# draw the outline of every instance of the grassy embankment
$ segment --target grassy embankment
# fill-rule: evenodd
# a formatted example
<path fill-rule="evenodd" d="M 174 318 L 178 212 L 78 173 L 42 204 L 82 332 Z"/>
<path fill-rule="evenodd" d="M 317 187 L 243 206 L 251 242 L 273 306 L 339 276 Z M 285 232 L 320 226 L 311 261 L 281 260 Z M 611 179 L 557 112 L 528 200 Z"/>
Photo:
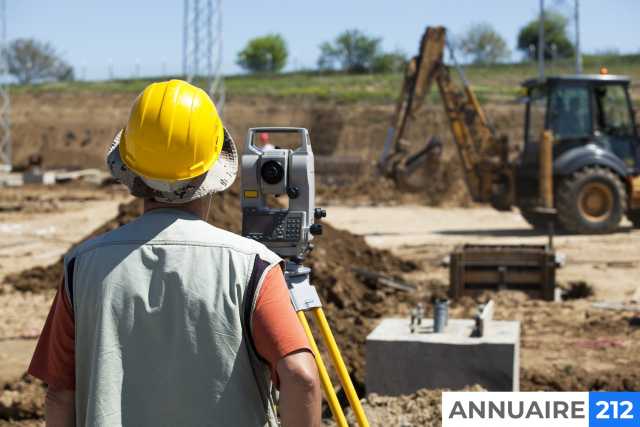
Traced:
<path fill-rule="evenodd" d="M 361 101 L 379 103 L 393 102 L 398 95 L 402 78 L 402 74 L 377 74 L 351 75 L 339 73 L 324 74 L 315 72 L 299 72 L 274 75 L 237 75 L 224 78 L 228 98 L 261 96 L 278 97 L 300 97 L 340 102 L 354 102 Z M 521 81 L 537 76 L 537 66 L 533 63 L 514 63 L 483 66 L 472 65 L 464 67 L 464 72 L 471 83 L 481 102 L 510 102 L 518 96 Z M 27 86 L 17 86 L 11 89 L 18 93 L 26 91 L 63 91 L 84 90 L 108 92 L 140 92 L 150 81 L 164 79 L 165 77 L 129 79 L 109 81 L 51 83 Z M 634 88 L 640 88 L 640 55 L 600 56 L 585 55 L 584 60 L 584 73 L 598 73 L 601 66 L 606 66 L 611 74 L 623 74 L 632 77 Z M 547 75 L 570 74 L 575 70 L 572 59 L 547 63 Z M 636 89 L 633 98 L 640 101 L 640 90 Z M 438 95 L 432 92 L 433 98 Z"/>

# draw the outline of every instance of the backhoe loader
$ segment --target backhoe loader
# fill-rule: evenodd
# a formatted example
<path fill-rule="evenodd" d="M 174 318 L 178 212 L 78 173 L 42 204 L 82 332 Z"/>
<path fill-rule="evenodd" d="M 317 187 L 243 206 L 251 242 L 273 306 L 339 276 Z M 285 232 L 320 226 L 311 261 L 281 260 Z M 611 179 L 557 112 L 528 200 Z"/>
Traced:
<path fill-rule="evenodd" d="M 433 137 L 422 149 L 412 151 L 405 137 L 411 122 L 418 119 L 421 107 L 435 81 L 448 120 L 470 195 L 474 202 L 487 203 L 502 212 L 517 207 L 525 220 L 535 228 L 545 228 L 552 224 L 570 233 L 584 234 L 609 233 L 617 229 L 625 214 L 635 227 L 640 227 L 640 160 L 638 150 L 640 142 L 629 91 L 630 81 L 628 77 L 605 74 L 549 77 L 545 79 L 530 79 L 523 83 L 525 114 L 524 145 L 515 158 L 506 136 L 499 136 L 482 109 L 461 68 L 456 64 L 462 87 L 455 83 L 443 58 L 447 44 L 445 27 L 428 27 L 421 40 L 419 54 L 410 61 L 406 70 L 401 92 L 387 135 L 379 166 L 383 174 L 396 180 L 401 186 L 416 190 L 426 184 L 412 180 L 416 171 L 437 163 L 442 147 L 441 141 Z"/>

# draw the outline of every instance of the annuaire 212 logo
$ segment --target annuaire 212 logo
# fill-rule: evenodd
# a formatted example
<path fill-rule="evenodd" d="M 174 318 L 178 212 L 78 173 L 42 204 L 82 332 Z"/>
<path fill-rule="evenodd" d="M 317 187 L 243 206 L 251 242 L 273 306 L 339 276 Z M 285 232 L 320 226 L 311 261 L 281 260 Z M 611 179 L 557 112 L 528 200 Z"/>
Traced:
<path fill-rule="evenodd" d="M 511 427 L 623 427 L 640 426 L 640 392 L 444 392 L 442 403 L 442 427 L 481 427 L 485 426 L 498 427 L 506 426 Z"/>

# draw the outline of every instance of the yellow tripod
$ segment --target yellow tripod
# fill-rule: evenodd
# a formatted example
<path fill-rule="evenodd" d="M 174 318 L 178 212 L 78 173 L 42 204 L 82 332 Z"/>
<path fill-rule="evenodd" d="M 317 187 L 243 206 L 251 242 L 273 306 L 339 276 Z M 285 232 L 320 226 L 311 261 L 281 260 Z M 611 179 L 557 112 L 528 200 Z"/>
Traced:
<path fill-rule="evenodd" d="M 343 410 L 338 401 L 336 393 L 306 317 L 305 312 L 311 312 L 317 323 L 341 383 L 353 412 L 360 427 L 368 427 L 369 424 L 349 375 L 345 364 L 323 311 L 321 302 L 316 290 L 310 283 L 309 276 L 311 269 L 287 260 L 285 273 L 292 302 L 310 343 L 315 359 L 323 389 L 329 406 L 338 426 L 343 427 L 348 426 Z"/>

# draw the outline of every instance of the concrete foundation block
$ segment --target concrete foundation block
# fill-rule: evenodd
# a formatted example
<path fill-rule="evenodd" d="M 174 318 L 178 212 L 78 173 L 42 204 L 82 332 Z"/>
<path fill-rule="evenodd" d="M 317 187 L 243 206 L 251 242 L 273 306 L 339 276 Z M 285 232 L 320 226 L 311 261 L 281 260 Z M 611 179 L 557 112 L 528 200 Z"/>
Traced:
<path fill-rule="evenodd" d="M 410 333 L 410 320 L 401 318 L 390 318 L 383 320 L 367 338 L 366 345 L 366 392 L 387 395 L 411 394 L 422 388 L 433 389 L 437 388 L 460 389 L 468 385 L 478 384 L 490 391 L 519 391 L 519 373 L 520 323 L 516 321 L 489 321 L 483 337 L 471 337 L 475 322 L 470 319 L 450 319 L 443 333 L 433 333 L 433 319 L 425 319 L 415 333 Z"/>

